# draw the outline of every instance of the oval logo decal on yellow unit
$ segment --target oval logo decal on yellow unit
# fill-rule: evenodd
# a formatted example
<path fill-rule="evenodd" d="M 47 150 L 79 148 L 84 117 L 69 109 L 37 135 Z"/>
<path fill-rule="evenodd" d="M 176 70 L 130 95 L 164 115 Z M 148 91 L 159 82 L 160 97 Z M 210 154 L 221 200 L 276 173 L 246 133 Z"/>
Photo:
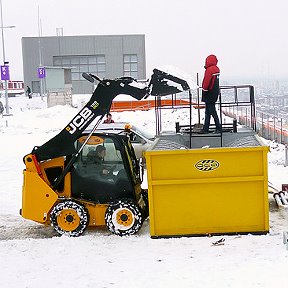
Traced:
<path fill-rule="evenodd" d="M 201 171 L 211 171 L 217 169 L 220 165 L 220 163 L 216 160 L 202 160 L 198 161 L 195 165 L 195 168 Z"/>

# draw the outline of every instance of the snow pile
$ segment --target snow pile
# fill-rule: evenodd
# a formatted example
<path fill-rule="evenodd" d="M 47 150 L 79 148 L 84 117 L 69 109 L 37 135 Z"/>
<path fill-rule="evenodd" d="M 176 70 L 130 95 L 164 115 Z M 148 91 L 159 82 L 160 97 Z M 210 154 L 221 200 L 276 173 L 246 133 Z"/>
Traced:
<path fill-rule="evenodd" d="M 270 152 L 272 152 L 268 154 L 269 163 L 277 165 L 284 165 L 285 163 L 285 145 L 277 143 L 277 142 L 269 140 L 264 139 L 264 143 L 268 146 L 270 147 Z"/>

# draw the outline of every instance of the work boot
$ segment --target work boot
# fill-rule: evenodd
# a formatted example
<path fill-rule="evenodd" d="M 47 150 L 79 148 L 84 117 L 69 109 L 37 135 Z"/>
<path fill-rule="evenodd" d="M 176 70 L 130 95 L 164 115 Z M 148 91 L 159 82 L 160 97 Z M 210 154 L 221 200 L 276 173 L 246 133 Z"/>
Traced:
<path fill-rule="evenodd" d="M 219 129 L 215 130 L 216 131 L 212 133 L 218 134 L 222 133 L 222 130 L 217 130 Z"/>

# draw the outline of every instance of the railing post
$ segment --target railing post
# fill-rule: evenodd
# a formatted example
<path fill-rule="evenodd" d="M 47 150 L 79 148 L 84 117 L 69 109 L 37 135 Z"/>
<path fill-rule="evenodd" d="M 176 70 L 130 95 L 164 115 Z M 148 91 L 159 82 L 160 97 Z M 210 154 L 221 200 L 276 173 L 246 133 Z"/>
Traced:
<path fill-rule="evenodd" d="M 273 133 L 274 131 L 273 136 L 273 141 L 274 139 L 277 143 L 276 130 L 276 117 L 274 113 L 273 122 L 273 129 L 274 129 Z"/>
<path fill-rule="evenodd" d="M 237 131 L 237 119 L 234 118 L 233 121 L 233 132 L 236 133 Z"/>
<path fill-rule="evenodd" d="M 245 114 L 246 112 L 245 119 L 245 126 L 251 128 L 249 126 L 251 125 L 248 125 L 248 110 L 246 107 L 245 111 L 246 109 Z"/>
<path fill-rule="evenodd" d="M 176 133 L 179 133 L 180 131 L 180 126 L 179 122 L 175 122 Z"/>
<path fill-rule="evenodd" d="M 288 165 L 288 146 L 286 143 L 285 146 L 285 160 L 284 167 L 287 167 Z"/>
<path fill-rule="evenodd" d="M 283 125 L 282 118 L 281 116 L 280 123 L 281 126 L 280 131 L 280 144 L 283 144 Z"/>

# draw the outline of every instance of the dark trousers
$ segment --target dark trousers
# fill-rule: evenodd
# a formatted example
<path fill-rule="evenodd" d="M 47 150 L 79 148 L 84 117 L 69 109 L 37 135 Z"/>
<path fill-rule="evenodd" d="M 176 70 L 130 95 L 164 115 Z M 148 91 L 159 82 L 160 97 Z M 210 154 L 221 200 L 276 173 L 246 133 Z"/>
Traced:
<path fill-rule="evenodd" d="M 222 131 L 221 126 L 216 110 L 215 106 L 215 102 L 205 102 L 205 119 L 203 129 L 204 131 L 208 132 L 209 130 L 211 116 L 213 117 L 217 132 L 218 131 Z"/>

